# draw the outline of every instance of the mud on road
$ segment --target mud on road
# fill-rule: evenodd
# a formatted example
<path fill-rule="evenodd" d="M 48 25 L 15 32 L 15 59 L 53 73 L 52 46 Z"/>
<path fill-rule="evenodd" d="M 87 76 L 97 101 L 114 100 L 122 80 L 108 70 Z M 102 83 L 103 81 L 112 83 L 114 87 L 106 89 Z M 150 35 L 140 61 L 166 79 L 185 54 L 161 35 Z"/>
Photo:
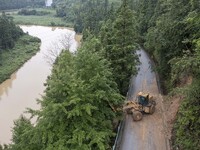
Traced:
<path fill-rule="evenodd" d="M 122 150 L 170 150 L 169 143 L 165 134 L 165 124 L 166 126 L 165 119 L 166 121 L 165 116 L 163 112 L 163 102 L 162 97 L 159 92 L 159 89 L 157 83 L 155 71 L 154 73 L 152 69 L 152 64 L 148 56 L 143 49 L 139 51 L 137 51 L 138 55 L 140 55 L 140 60 L 141 64 L 139 66 L 139 70 L 137 76 L 132 78 L 131 81 L 128 94 L 127 93 L 128 100 L 133 100 L 136 98 L 136 94 L 140 91 L 146 92 L 151 94 L 156 98 L 156 102 L 157 104 L 155 113 L 151 115 L 147 114 L 144 114 L 142 120 L 135 123 L 130 115 L 125 115 L 124 122 L 123 131 L 121 135 L 119 135 L 121 140 L 117 143 L 117 148 L 115 149 Z"/>

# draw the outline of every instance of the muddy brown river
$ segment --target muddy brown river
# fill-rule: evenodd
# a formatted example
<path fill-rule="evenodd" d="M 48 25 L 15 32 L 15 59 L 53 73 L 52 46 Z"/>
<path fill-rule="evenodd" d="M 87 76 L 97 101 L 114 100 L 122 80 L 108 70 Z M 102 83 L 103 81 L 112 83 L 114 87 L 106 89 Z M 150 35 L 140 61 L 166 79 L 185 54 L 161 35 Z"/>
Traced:
<path fill-rule="evenodd" d="M 40 51 L 28 61 L 15 73 L 11 77 L 11 78 L 0 84 L 0 144 L 7 144 L 11 142 L 12 134 L 13 121 L 19 118 L 22 113 L 23 115 L 26 108 L 38 109 L 39 107 L 36 102 L 36 99 L 41 97 L 45 88 L 43 84 L 44 84 L 46 80 L 48 75 L 50 75 L 51 71 L 51 65 L 50 65 L 59 53 L 64 47 L 69 47 L 70 51 L 74 52 L 77 47 L 77 43 L 74 38 L 75 32 L 71 30 L 65 28 L 34 26 L 20 26 L 24 32 L 28 32 L 31 35 L 40 38 L 41 42 Z"/>

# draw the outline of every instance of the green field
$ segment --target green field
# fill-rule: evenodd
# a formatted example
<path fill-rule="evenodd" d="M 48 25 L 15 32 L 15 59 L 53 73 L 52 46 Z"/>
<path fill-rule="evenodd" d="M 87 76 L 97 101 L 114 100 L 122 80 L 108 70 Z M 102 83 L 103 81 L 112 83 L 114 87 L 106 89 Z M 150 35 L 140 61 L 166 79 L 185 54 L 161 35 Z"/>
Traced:
<path fill-rule="evenodd" d="M 64 20 L 61 18 L 54 16 L 56 15 L 56 11 L 54 9 L 46 8 L 36 8 L 38 9 L 33 8 L 37 11 L 44 11 L 49 12 L 49 14 L 42 16 L 31 15 L 27 16 L 23 15 L 18 15 L 17 12 L 18 12 L 17 10 L 11 11 L 6 11 L 6 15 L 7 14 L 13 17 L 14 21 L 16 24 L 29 25 L 34 25 L 51 26 L 61 26 L 72 27 L 73 25 L 73 24 L 68 22 L 68 23 Z"/>
<path fill-rule="evenodd" d="M 15 47 L 13 49 L 9 49 L 1 51 L 0 56 L 0 83 L 9 78 L 13 72 L 14 72 L 29 59 L 38 52 L 40 44 L 40 39 L 33 37 L 32 37 L 28 35 L 24 35 L 15 43 Z"/>

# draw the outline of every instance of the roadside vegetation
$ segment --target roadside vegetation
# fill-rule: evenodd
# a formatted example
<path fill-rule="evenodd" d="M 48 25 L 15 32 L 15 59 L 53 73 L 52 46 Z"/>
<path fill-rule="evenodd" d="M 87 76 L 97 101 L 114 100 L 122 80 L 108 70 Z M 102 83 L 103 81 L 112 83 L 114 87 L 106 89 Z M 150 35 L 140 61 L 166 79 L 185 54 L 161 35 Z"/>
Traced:
<path fill-rule="evenodd" d="M 195 150 L 200 149 L 200 109 L 199 97 L 200 93 L 200 67 L 200 17 L 200 0 L 173 0 L 169 1 L 157 0 L 139 0 L 133 8 L 136 12 L 138 25 L 137 24 L 138 37 L 138 41 L 151 55 L 156 63 L 156 68 L 160 76 L 161 81 L 164 94 L 174 94 L 182 98 L 182 102 L 177 116 L 173 130 L 172 147 L 175 150 L 179 149 L 182 150 L 186 150 L 190 149 Z M 189 78 L 193 79 L 191 83 L 187 82 Z"/>

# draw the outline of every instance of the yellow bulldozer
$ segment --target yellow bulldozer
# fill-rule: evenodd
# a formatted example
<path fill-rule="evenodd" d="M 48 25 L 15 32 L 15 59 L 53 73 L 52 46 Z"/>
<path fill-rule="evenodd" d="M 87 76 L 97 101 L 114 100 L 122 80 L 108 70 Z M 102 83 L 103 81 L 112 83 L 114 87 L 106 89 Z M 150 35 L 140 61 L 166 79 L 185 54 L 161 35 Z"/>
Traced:
<path fill-rule="evenodd" d="M 136 100 L 132 101 L 126 101 L 123 107 L 123 111 L 129 114 L 131 114 L 134 121 L 138 121 L 142 119 L 143 115 L 143 113 L 152 114 L 156 111 L 155 110 L 156 103 L 153 97 L 154 96 L 149 95 L 149 93 L 138 92 Z"/>

